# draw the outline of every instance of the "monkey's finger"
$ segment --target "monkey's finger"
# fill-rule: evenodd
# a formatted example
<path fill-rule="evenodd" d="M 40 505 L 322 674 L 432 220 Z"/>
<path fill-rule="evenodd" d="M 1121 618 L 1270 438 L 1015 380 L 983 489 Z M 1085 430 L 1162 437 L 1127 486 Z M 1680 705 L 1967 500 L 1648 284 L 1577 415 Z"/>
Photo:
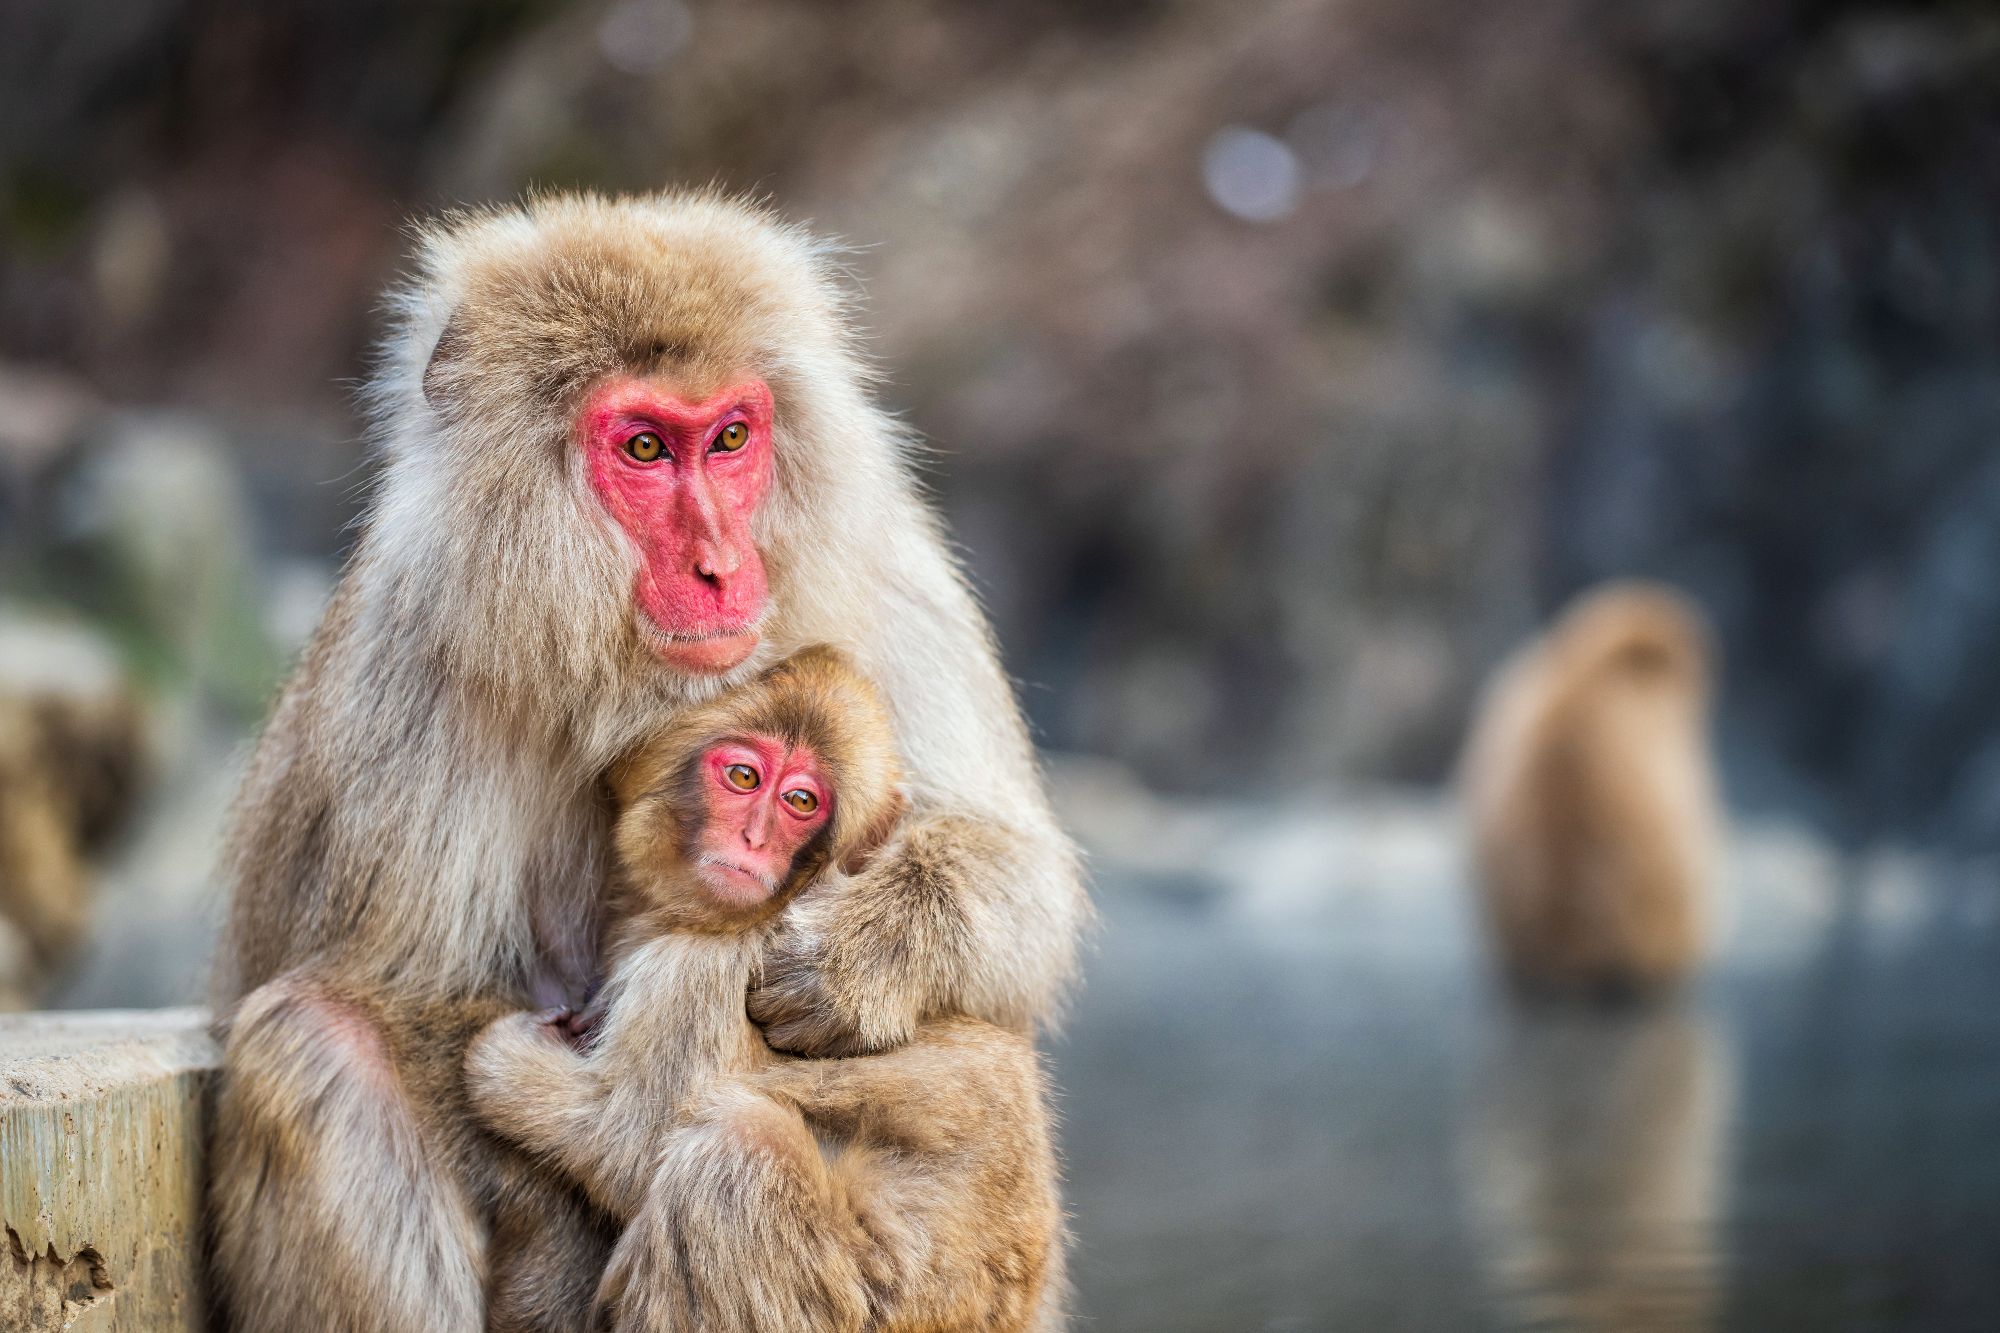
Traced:
<path fill-rule="evenodd" d="M 762 978 L 748 993 L 748 1011 L 752 1021 L 761 1025 L 782 1021 L 808 1011 L 816 1005 L 819 988 L 813 984 L 812 968 L 801 956 L 774 949 L 767 957 Z"/>
<path fill-rule="evenodd" d="M 767 1027 L 787 1021 L 803 1012 L 806 1006 L 786 987 L 768 984 L 752 989 L 747 998 L 747 1013 L 753 1023 Z"/>
<path fill-rule="evenodd" d="M 814 989 L 794 982 L 764 985 L 749 995 L 748 1011 L 752 1021 L 767 1029 L 783 1028 L 810 1022 L 819 1006 L 819 996 Z"/>
<path fill-rule="evenodd" d="M 763 1029 L 767 1044 L 778 1051 L 805 1056 L 825 1057 L 861 1054 L 868 1049 L 856 1025 L 849 1021 L 813 971 L 803 970 L 776 984 L 768 984 L 750 996 L 750 1014 Z"/>
<path fill-rule="evenodd" d="M 767 1026 L 764 1031 L 766 1041 L 774 1050 L 803 1057 L 832 1058 L 866 1054 L 869 1048 L 857 1032 L 834 1021 L 824 1014 L 809 1014 Z"/>

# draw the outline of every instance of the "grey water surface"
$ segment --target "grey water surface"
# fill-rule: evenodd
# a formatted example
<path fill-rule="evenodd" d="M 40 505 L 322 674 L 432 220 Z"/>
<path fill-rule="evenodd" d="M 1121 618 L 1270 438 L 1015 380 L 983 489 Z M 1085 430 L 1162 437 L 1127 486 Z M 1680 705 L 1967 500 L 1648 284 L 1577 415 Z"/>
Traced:
<path fill-rule="evenodd" d="M 1615 1010 L 1512 1004 L 1488 978 L 1445 804 L 1383 799 L 1273 815 L 1166 805 L 1069 781 L 1105 918 L 1066 1037 L 1054 1044 L 1076 1241 L 1072 1267 L 1082 1330 L 1391 1329 L 2000 1329 L 2000 883 L 1990 866 L 1951 869 L 1888 854 L 1843 863 L 1805 836 L 1774 829 L 1739 833 L 1731 860 L 1723 949 L 1707 977 L 1667 1003 Z"/>

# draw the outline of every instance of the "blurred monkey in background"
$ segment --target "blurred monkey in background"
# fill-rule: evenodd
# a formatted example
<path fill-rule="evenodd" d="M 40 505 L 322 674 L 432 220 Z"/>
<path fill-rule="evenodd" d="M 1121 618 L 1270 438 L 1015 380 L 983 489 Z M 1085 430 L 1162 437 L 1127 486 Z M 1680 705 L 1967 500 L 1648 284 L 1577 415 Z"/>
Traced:
<path fill-rule="evenodd" d="M 92 879 L 88 858 L 103 850 L 136 805 L 148 768 L 145 724 L 140 706 L 101 645 L 69 632 L 31 641 L 14 622 L 0 622 L 0 745 L 0 1009 L 34 1008 L 83 940 L 89 925 Z"/>
<path fill-rule="evenodd" d="M 1709 735 L 1712 635 L 1701 612 L 1683 596 L 1663 586 L 1634 582 L 1606 585 L 1575 601 L 1552 628 L 1500 669 L 1481 703 L 1461 771 L 1486 920 L 1507 976 L 1524 990 L 1609 996 L 1647 991 L 1683 978 L 1699 963 L 1707 947 L 1721 822 Z"/>

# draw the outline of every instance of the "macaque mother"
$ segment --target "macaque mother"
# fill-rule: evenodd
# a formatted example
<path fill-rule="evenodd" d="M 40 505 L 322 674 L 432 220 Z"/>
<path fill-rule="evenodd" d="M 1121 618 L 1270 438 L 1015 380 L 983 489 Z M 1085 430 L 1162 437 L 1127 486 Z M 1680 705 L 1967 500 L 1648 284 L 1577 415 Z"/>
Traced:
<path fill-rule="evenodd" d="M 747 1003 L 774 1046 L 811 1055 L 893 1047 L 925 1016 L 963 1013 L 1029 1031 L 1059 1002 L 1086 907 L 1073 851 L 1056 827 L 989 632 L 910 473 L 908 438 L 871 400 L 826 252 L 806 234 L 726 198 L 698 194 L 615 201 L 561 196 L 452 221 L 427 233 L 371 398 L 384 462 L 359 548 L 254 754 L 226 855 L 234 893 L 220 969 L 225 1068 L 214 1139 L 214 1250 L 221 1295 L 238 1329 L 457 1329 L 585 1326 L 604 1251 L 603 1220 L 474 1127 L 457 1076 L 465 1042 L 496 1013 L 582 999 L 594 980 L 609 817 L 600 777 L 620 753 L 689 702 L 707 698 L 809 642 L 840 644 L 886 694 L 909 777 L 910 808 L 896 837 L 857 876 L 832 878 L 795 906 Z M 496 1229 L 511 1226 L 573 1258 L 573 1285 L 517 1291 L 486 1263 Z"/>

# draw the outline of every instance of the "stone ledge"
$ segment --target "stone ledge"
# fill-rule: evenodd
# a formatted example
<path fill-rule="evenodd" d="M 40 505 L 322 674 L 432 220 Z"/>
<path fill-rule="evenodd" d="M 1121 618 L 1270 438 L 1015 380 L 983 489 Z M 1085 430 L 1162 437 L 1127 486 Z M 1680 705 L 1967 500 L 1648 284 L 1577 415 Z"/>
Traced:
<path fill-rule="evenodd" d="M 29 1330 L 198 1330 L 204 1327 L 200 1239 L 205 1108 L 218 1056 L 203 1009 L 0 1015 L 0 1211 L 10 1252 L 11 1278 L 0 1285 L 0 1328 Z"/>

